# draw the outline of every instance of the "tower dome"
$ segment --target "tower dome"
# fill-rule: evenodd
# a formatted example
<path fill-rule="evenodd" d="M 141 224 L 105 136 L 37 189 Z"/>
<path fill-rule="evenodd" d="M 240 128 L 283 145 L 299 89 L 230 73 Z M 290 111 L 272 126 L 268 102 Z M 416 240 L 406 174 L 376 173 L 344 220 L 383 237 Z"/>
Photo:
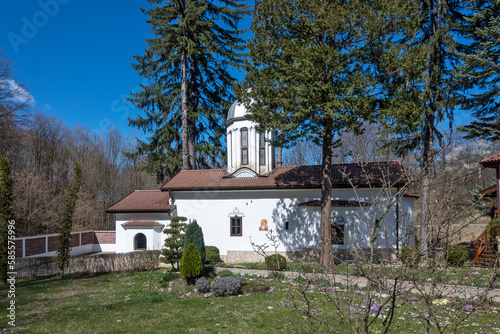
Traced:
<path fill-rule="evenodd" d="M 234 119 L 238 119 L 245 118 L 248 113 L 247 109 L 244 105 L 237 101 L 235 101 L 231 106 L 228 113 L 227 117 L 226 124 L 228 123 Z"/>
<path fill-rule="evenodd" d="M 274 131 L 270 130 L 260 133 L 257 130 L 257 123 L 248 119 L 247 117 L 249 113 L 248 109 L 242 103 L 235 101 L 231 106 L 229 110 L 226 122 L 227 130 L 227 153 L 228 171 L 235 177 L 246 177 L 265 174 L 269 172 L 274 168 L 275 160 L 274 148 L 269 141 L 274 135 Z"/>

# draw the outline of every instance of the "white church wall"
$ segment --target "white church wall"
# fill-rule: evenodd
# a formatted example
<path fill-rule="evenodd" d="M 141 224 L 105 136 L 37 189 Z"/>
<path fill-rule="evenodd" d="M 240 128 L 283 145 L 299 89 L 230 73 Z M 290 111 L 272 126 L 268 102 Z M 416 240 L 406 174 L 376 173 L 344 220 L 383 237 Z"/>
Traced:
<path fill-rule="evenodd" d="M 308 190 L 280 190 L 234 191 L 187 192 L 174 192 L 174 197 L 177 210 L 175 214 L 196 220 L 203 230 L 206 245 L 213 245 L 218 247 L 222 256 L 231 251 L 253 251 L 250 243 L 250 239 L 257 244 L 269 243 L 265 231 L 258 231 L 263 219 L 267 220 L 269 228 L 278 234 L 280 241 L 279 251 L 293 252 L 304 248 L 311 249 L 318 249 L 320 232 L 320 209 L 312 207 L 298 207 L 300 203 L 320 198 L 320 189 L 310 189 Z M 374 206 L 365 208 L 334 208 L 333 211 L 344 217 L 346 224 L 346 238 L 360 247 L 364 248 L 369 247 L 369 227 L 367 220 L 372 223 L 374 215 L 379 211 Z M 385 248 L 396 248 L 396 215 L 394 209 L 385 219 L 381 228 L 382 234 L 377 243 L 378 247 Z M 355 200 L 370 203 L 372 198 L 369 189 L 357 189 L 357 195 L 350 189 L 333 189 L 332 200 Z M 243 214 L 243 229 L 242 236 L 230 236 L 230 217 L 235 207 Z M 404 203 L 400 210 L 410 211 L 413 217 L 413 204 L 411 200 Z M 345 249 L 346 245 L 333 245 L 332 248 Z M 288 221 L 288 230 L 284 227 Z M 400 232 L 404 230 L 400 225 Z"/>
<path fill-rule="evenodd" d="M 138 233 L 142 233 L 145 235 L 147 244 L 146 248 L 149 250 L 161 249 L 167 236 L 166 234 L 162 233 L 163 229 L 170 224 L 170 215 L 166 213 L 124 213 L 116 215 L 116 253 L 122 253 L 134 251 L 134 238 Z M 123 226 L 121 225 L 129 221 L 155 221 L 165 226 Z"/>

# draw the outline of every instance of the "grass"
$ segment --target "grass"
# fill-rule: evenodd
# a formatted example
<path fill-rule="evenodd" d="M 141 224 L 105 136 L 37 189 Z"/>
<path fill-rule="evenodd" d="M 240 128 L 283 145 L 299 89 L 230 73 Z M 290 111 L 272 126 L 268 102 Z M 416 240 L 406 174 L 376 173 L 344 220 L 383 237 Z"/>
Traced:
<path fill-rule="evenodd" d="M 184 333 L 192 332 L 205 333 L 257 333 L 288 332 L 298 328 L 309 328 L 320 333 L 326 331 L 324 327 L 314 328 L 310 326 L 309 318 L 295 309 L 304 306 L 293 291 L 304 287 L 298 283 L 285 283 L 262 279 L 254 279 L 256 285 L 264 283 L 272 287 L 271 293 L 252 293 L 230 298 L 180 298 L 177 294 L 160 291 L 147 292 L 148 274 L 144 272 L 112 274 L 85 278 L 53 278 L 34 281 L 22 281 L 16 283 L 16 331 L 7 324 L 7 318 L 0 313 L 0 330 L 7 327 L 7 332 L 28 333 Z M 395 322 L 394 328 L 397 333 L 423 333 L 420 321 L 412 315 L 424 309 L 417 297 L 407 296 L 401 302 Z M 498 326 L 498 308 L 486 306 L 480 309 L 474 309 L 471 317 L 460 323 L 460 332 L 467 333 L 481 332 L 497 334 L 500 330 L 491 329 Z M 324 292 L 341 290 L 340 285 L 327 291 L 322 281 L 315 290 L 307 287 L 310 298 L 316 305 L 318 315 L 335 322 L 337 310 L 330 301 L 326 301 Z M 464 307 L 458 300 L 440 308 L 437 314 L 444 322 L 458 320 L 456 310 Z M 342 302 L 343 298 L 336 298 L 341 301 L 340 308 L 354 313 L 362 307 L 363 291 L 359 290 L 352 300 Z M 2 286 L 0 290 L 0 310 L 6 310 L 9 301 L 6 297 L 7 288 Z M 161 279 L 166 273 L 160 270 L 154 273 L 154 281 L 159 289 Z M 191 289 L 184 286 L 185 291 Z"/>
<path fill-rule="evenodd" d="M 485 268 L 473 268 L 469 263 L 461 267 L 439 267 L 431 270 L 424 267 L 413 268 L 405 272 L 405 279 L 418 281 L 423 280 L 427 280 L 437 284 L 454 284 L 478 287 L 481 287 L 490 281 L 492 270 Z M 310 273 L 325 273 L 324 269 L 320 267 L 318 263 L 310 263 L 288 262 L 286 270 L 290 271 Z M 336 265 L 333 269 L 333 273 L 343 275 L 363 276 L 364 265 L 358 264 L 352 264 L 342 263 Z M 380 274 L 386 278 L 390 278 L 401 274 L 401 266 L 397 264 L 393 265 L 382 264 L 384 265 L 376 265 L 377 274 Z M 224 267 L 231 267 L 249 269 L 266 270 L 266 263 L 246 263 L 234 265 L 221 263 L 217 266 Z M 495 288 L 500 288 L 500 281 L 493 284 Z M 496 272 L 498 278 L 500 272 L 497 267 Z"/>

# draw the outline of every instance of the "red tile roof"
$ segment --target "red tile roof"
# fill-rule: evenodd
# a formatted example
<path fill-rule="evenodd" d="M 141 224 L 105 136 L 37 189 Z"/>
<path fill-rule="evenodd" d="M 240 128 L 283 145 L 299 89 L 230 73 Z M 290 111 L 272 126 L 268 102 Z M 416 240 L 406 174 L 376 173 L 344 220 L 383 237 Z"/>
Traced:
<path fill-rule="evenodd" d="M 156 221 L 129 221 L 120 225 L 125 226 L 164 226 L 164 224 L 162 224 Z"/>
<path fill-rule="evenodd" d="M 369 203 L 351 200 L 332 200 L 331 202 L 331 206 L 334 207 L 362 207 L 360 206 L 366 207 L 372 205 Z M 305 207 L 321 207 L 321 201 L 319 200 L 313 200 L 311 201 L 306 202 L 302 203 L 299 203 L 298 206 Z"/>
<path fill-rule="evenodd" d="M 482 161 L 479 163 L 483 165 L 483 167 L 495 167 L 500 166 L 500 152 L 487 158 L 482 160 Z"/>
<path fill-rule="evenodd" d="M 169 205 L 169 193 L 158 190 L 137 190 L 110 207 L 105 211 L 108 213 L 117 213 L 140 212 L 165 212 L 169 213 L 173 206 L 174 205 Z"/>
<path fill-rule="evenodd" d="M 161 190 L 220 190 L 243 189 L 273 189 L 308 188 L 321 188 L 321 166 L 297 166 L 293 167 L 278 167 L 269 173 L 258 177 L 231 177 L 225 169 L 205 170 L 183 170 L 163 186 Z M 381 186 L 389 181 L 392 186 L 402 186 L 406 181 L 405 173 L 401 161 L 372 163 L 360 164 L 340 164 L 332 165 L 332 179 L 333 187 L 349 188 L 353 185 L 358 187 Z"/>

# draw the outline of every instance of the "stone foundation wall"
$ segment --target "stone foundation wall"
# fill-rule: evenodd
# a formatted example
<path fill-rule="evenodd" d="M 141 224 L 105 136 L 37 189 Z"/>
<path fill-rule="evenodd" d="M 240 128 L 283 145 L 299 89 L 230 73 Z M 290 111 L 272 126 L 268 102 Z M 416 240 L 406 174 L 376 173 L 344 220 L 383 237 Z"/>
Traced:
<path fill-rule="evenodd" d="M 228 251 L 227 255 L 220 255 L 221 259 L 226 263 L 234 263 L 232 264 L 243 263 L 260 262 L 265 261 L 263 257 L 252 251 Z M 365 261 L 369 258 L 370 254 L 369 250 L 357 250 L 355 251 L 342 249 L 344 250 L 332 250 L 335 262 L 338 263 L 348 261 L 350 262 L 355 261 Z M 317 249 L 302 249 L 297 252 L 278 252 L 278 254 L 285 256 L 289 261 L 304 262 L 319 262 L 319 255 L 320 251 Z M 383 261 L 381 260 L 393 261 L 397 260 L 397 249 L 377 249 L 374 255 L 375 261 Z M 272 251 L 268 254 L 274 254 Z"/>

